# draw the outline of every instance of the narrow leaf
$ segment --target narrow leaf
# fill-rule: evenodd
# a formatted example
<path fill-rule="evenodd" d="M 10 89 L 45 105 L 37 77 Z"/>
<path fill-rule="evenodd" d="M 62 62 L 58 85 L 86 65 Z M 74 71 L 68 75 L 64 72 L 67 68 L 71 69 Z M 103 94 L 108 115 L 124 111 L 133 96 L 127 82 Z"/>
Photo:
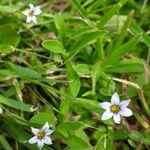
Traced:
<path fill-rule="evenodd" d="M 131 11 L 128 16 L 122 28 L 120 33 L 117 38 L 117 41 L 115 46 L 116 48 L 120 46 L 123 42 L 127 32 L 127 30 L 131 22 L 131 21 L 134 11 Z"/>
<path fill-rule="evenodd" d="M 34 111 L 31 105 L 25 103 L 15 100 L 5 97 L 1 95 L 0 96 L 0 103 L 1 103 L 10 107 L 23 111 L 29 112 L 33 112 Z"/>
<path fill-rule="evenodd" d="M 133 49 L 139 40 L 141 36 L 141 34 L 139 34 L 137 35 L 130 40 L 126 43 L 124 44 L 120 47 L 115 50 L 114 51 L 111 57 L 111 59 L 119 59 L 123 57 L 124 56 Z"/>
<path fill-rule="evenodd" d="M 145 71 L 144 66 L 142 63 L 138 63 L 133 61 L 134 62 L 132 62 L 128 60 L 129 61 L 124 61 L 116 63 L 112 65 L 106 66 L 104 70 L 106 73 L 143 73 Z"/>
<path fill-rule="evenodd" d="M 0 135 L 0 142 L 2 146 L 5 150 L 12 150 L 12 149 L 5 137 L 2 135 Z"/>
<path fill-rule="evenodd" d="M 111 18 L 111 17 L 117 13 L 121 7 L 121 4 L 119 3 L 115 5 L 102 17 L 101 16 L 99 23 L 97 25 L 99 29 L 100 27 L 100 29 L 104 27 L 104 26 Z"/>
<path fill-rule="evenodd" d="M 91 32 L 83 34 L 80 38 L 79 36 L 77 42 L 74 43 L 70 49 L 70 53 L 69 58 L 73 57 L 74 56 L 79 52 L 83 49 L 82 48 L 92 43 L 94 43 L 97 38 L 104 35 L 106 32 L 104 31 L 93 31 L 95 32 Z"/>
<path fill-rule="evenodd" d="M 95 93 L 95 89 L 96 83 L 98 79 L 102 73 L 102 71 L 101 62 L 97 61 L 99 62 L 95 63 L 93 67 L 91 72 L 92 84 L 92 89 L 94 95 Z"/>
<path fill-rule="evenodd" d="M 78 76 L 78 75 L 72 66 L 70 62 L 69 61 L 66 65 L 67 69 L 67 72 L 68 78 L 70 82 L 70 83 L 69 87 L 73 96 L 76 97 L 79 91 L 81 86 L 79 77 Z"/>
<path fill-rule="evenodd" d="M 80 106 L 85 108 L 89 110 L 90 111 L 94 111 L 98 113 L 102 113 L 103 110 L 101 109 L 98 103 L 98 102 L 87 99 L 81 98 L 77 98 L 75 102 L 75 104 L 81 105 Z"/>
<path fill-rule="evenodd" d="M 66 29 L 64 19 L 62 15 L 56 15 L 54 18 L 55 25 L 58 33 L 61 40 L 62 42 L 65 38 L 66 34 Z"/>
<path fill-rule="evenodd" d="M 86 12 L 81 5 L 78 0 L 71 0 L 75 7 L 76 7 L 83 17 L 86 17 Z"/>

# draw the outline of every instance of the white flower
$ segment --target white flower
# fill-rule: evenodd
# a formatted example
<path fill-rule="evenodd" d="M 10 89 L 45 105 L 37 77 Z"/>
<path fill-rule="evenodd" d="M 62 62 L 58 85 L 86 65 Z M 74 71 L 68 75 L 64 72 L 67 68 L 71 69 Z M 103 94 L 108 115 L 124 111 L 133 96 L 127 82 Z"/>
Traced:
<path fill-rule="evenodd" d="M 31 8 L 23 12 L 24 15 L 27 16 L 26 22 L 28 23 L 32 22 L 36 24 L 37 23 L 37 19 L 36 16 L 41 14 L 42 10 L 41 12 L 40 6 L 33 7 L 35 6 L 32 4 L 29 5 L 29 7 Z"/>
<path fill-rule="evenodd" d="M 31 127 L 31 129 L 33 133 L 35 136 L 31 138 L 28 142 L 28 143 L 32 144 L 37 143 L 37 145 L 39 148 L 41 150 L 44 145 L 44 144 L 51 145 L 52 143 L 52 141 L 50 137 L 49 136 L 53 131 L 54 130 L 50 130 L 49 127 L 50 127 L 47 121 L 44 126 L 40 129 L 38 129 Z"/>
<path fill-rule="evenodd" d="M 131 110 L 128 107 L 127 109 L 128 104 L 129 106 L 130 100 L 125 100 L 120 102 L 120 100 L 119 95 L 115 92 L 111 98 L 111 103 L 107 102 L 103 102 L 99 104 L 102 108 L 106 110 L 103 114 L 102 116 L 102 120 L 106 120 L 111 118 L 112 116 L 113 118 L 115 123 L 120 124 L 121 120 L 121 116 L 128 117 L 132 115 L 133 114 Z"/>

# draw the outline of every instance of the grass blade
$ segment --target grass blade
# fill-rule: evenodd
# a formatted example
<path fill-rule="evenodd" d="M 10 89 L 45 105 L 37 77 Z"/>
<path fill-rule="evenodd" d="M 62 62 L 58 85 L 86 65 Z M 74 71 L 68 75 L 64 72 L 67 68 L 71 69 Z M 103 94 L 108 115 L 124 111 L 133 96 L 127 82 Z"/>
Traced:
<path fill-rule="evenodd" d="M 81 14 L 82 16 L 86 18 L 86 12 L 81 5 L 78 0 L 71 0 L 74 5 L 78 10 Z"/>
<path fill-rule="evenodd" d="M 132 50 L 139 40 L 141 38 L 141 34 L 139 34 L 137 35 L 130 40 L 126 43 L 124 44 L 120 47 L 115 50 L 111 56 L 111 59 L 122 59 L 120 58 L 126 55 L 126 54 Z"/>
<path fill-rule="evenodd" d="M 106 23 L 110 20 L 112 16 L 116 14 L 120 9 L 121 8 L 121 4 L 119 3 L 115 5 L 101 18 L 100 19 L 99 23 L 97 25 L 98 28 L 102 29 Z"/>
<path fill-rule="evenodd" d="M 116 48 L 120 46 L 123 42 L 126 35 L 127 30 L 130 25 L 131 21 L 134 11 L 131 11 L 128 16 L 122 28 L 120 33 L 117 38 L 117 41 L 115 46 Z"/>
<path fill-rule="evenodd" d="M 33 112 L 35 110 L 31 107 L 33 106 L 19 101 L 18 101 L 5 97 L 1 95 L 0 96 L 0 103 L 1 103 L 10 107 L 23 111 L 29 112 Z"/>

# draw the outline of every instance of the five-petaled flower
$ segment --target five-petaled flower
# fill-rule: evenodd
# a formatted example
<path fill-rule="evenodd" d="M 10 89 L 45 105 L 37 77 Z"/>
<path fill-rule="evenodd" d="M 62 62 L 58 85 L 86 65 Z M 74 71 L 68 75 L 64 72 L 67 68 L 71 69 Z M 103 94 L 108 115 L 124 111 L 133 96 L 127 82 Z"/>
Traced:
<path fill-rule="evenodd" d="M 28 143 L 32 144 L 37 143 L 37 147 L 38 145 L 39 149 L 43 149 L 41 148 L 45 145 L 43 144 L 51 145 L 52 143 L 52 141 L 50 137 L 49 136 L 53 131 L 54 130 L 50 130 L 49 127 L 50 127 L 47 121 L 44 126 L 40 129 L 38 129 L 31 127 L 31 129 L 33 133 L 35 136 L 31 138 L 28 142 Z"/>
<path fill-rule="evenodd" d="M 29 5 L 30 9 L 27 10 L 22 13 L 27 17 L 26 22 L 28 23 L 32 22 L 36 24 L 37 23 L 37 19 L 36 16 L 41 14 L 42 10 L 41 12 L 40 6 L 33 7 L 35 6 L 32 4 Z"/>
<path fill-rule="evenodd" d="M 111 103 L 107 102 L 104 102 L 100 103 L 100 105 L 104 110 L 105 108 L 105 111 L 102 116 L 102 120 L 106 120 L 111 118 L 112 116 L 113 118 L 115 123 L 120 124 L 121 120 L 121 116 L 128 117 L 132 115 L 133 114 L 131 110 L 128 107 L 127 109 L 128 104 L 129 106 L 130 100 L 125 100 L 120 102 L 120 99 L 118 94 L 117 93 L 116 91 L 111 98 Z"/>

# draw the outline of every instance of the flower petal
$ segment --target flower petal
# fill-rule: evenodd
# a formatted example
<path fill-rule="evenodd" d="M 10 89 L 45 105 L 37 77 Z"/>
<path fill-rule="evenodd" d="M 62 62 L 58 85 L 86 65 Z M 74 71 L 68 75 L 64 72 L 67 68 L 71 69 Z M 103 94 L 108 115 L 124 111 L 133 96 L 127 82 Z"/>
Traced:
<path fill-rule="evenodd" d="M 116 92 L 112 95 L 111 100 L 111 104 L 117 104 L 115 105 L 119 104 L 120 100 L 119 96 L 117 92 Z"/>
<path fill-rule="evenodd" d="M 37 22 L 37 18 L 34 16 L 31 17 L 32 22 L 36 24 Z"/>
<path fill-rule="evenodd" d="M 45 132 L 50 129 L 48 128 L 50 127 L 47 121 L 43 127 L 42 126 L 42 131 L 46 131 Z"/>
<path fill-rule="evenodd" d="M 48 136 L 46 136 L 43 138 L 43 142 L 48 145 L 51 145 L 52 143 L 51 137 L 50 139 Z"/>
<path fill-rule="evenodd" d="M 102 108 L 106 110 L 110 110 L 111 104 L 112 103 L 106 102 L 101 102 L 103 103 L 99 103 L 99 104 Z"/>
<path fill-rule="evenodd" d="M 121 118 L 120 114 L 114 114 L 113 117 L 115 123 L 120 124 L 121 120 Z"/>
<path fill-rule="evenodd" d="M 39 140 L 37 144 L 40 150 L 41 150 L 44 145 L 44 141 L 43 140 Z"/>
<path fill-rule="evenodd" d="M 121 109 L 126 108 L 129 104 L 131 100 L 125 100 L 120 102 Z"/>
<path fill-rule="evenodd" d="M 37 15 L 41 14 L 42 10 L 41 12 L 40 6 L 37 6 L 35 7 L 33 12 L 35 12 L 32 14 Z"/>
<path fill-rule="evenodd" d="M 122 109 L 119 113 L 121 116 L 128 117 L 133 115 L 133 113 L 129 108 L 126 108 Z"/>
<path fill-rule="evenodd" d="M 52 131 L 54 130 L 48 130 L 50 129 L 46 130 L 45 135 L 49 135 L 54 132 Z"/>
<path fill-rule="evenodd" d="M 29 10 L 26 10 L 22 12 L 25 16 L 28 16 L 29 14 Z"/>
<path fill-rule="evenodd" d="M 37 136 L 32 137 L 31 139 L 29 139 L 28 143 L 33 144 L 37 142 L 38 142 L 38 140 Z"/>
<path fill-rule="evenodd" d="M 106 120 L 111 118 L 113 115 L 113 113 L 109 111 L 105 111 L 102 116 L 102 120 Z"/>
<path fill-rule="evenodd" d="M 40 130 L 32 127 L 31 128 L 31 129 L 35 136 L 36 135 L 37 135 L 39 131 Z"/>
<path fill-rule="evenodd" d="M 33 20 L 32 19 L 30 16 L 27 16 L 27 18 L 26 22 L 29 23 Z"/>
<path fill-rule="evenodd" d="M 29 6 L 32 11 L 34 9 L 34 5 L 30 3 Z"/>

